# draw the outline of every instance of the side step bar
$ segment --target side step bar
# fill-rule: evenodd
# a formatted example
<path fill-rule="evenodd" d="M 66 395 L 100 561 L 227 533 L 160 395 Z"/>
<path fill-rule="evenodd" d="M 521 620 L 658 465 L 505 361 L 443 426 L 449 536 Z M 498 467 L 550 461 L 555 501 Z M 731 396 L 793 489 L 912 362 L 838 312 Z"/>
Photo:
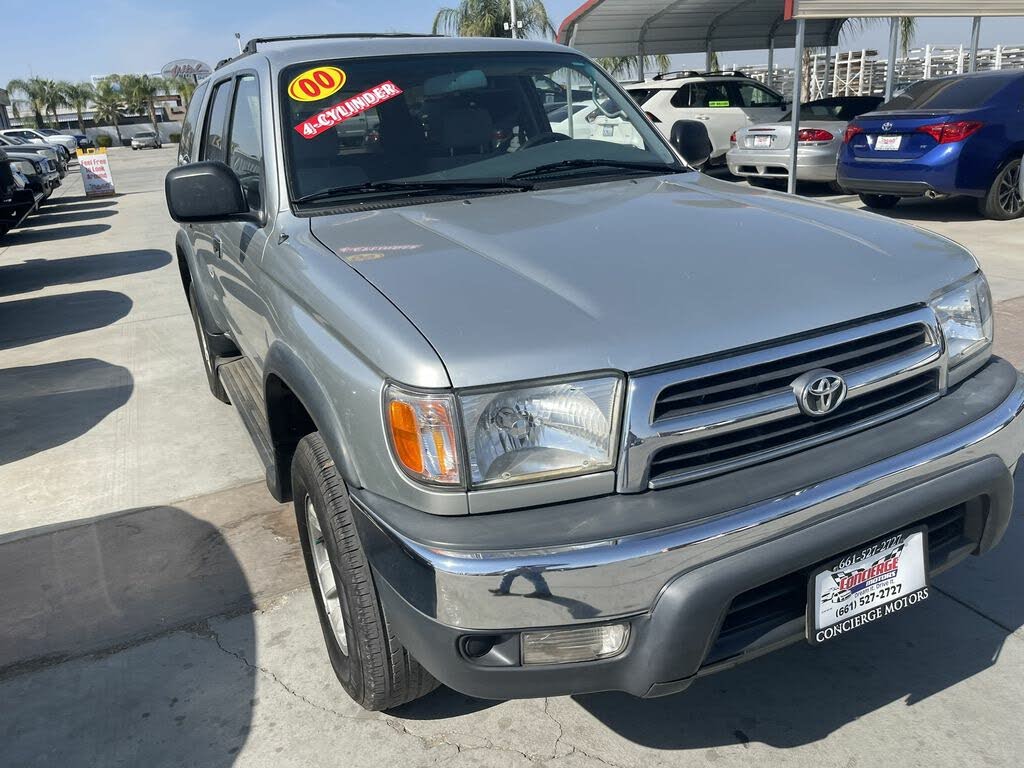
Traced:
<path fill-rule="evenodd" d="M 222 384 L 251 438 L 265 470 L 268 488 L 277 500 L 282 501 L 284 494 L 280 478 L 277 471 L 278 463 L 270 431 L 263 386 L 257 369 L 246 356 L 217 360 L 217 374 Z"/>

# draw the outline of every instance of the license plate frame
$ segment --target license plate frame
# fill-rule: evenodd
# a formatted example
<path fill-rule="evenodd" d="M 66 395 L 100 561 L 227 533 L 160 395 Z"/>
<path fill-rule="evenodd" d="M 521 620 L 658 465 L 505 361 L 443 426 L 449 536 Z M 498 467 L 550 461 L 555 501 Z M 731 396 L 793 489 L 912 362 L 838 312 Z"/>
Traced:
<path fill-rule="evenodd" d="M 875 140 L 875 151 L 900 151 L 903 139 L 902 135 L 878 135 Z"/>
<path fill-rule="evenodd" d="M 930 590 L 927 527 L 919 526 L 894 533 L 843 555 L 813 570 L 808 578 L 806 624 L 806 638 L 813 645 L 818 645 L 928 599 Z M 827 607 L 821 604 L 827 594 Z M 896 564 L 891 562 L 896 552 Z M 872 576 L 872 568 L 878 571 Z"/>
<path fill-rule="evenodd" d="M 753 135 L 753 148 L 758 149 L 766 149 L 771 148 L 773 141 L 773 137 L 770 135 Z"/>

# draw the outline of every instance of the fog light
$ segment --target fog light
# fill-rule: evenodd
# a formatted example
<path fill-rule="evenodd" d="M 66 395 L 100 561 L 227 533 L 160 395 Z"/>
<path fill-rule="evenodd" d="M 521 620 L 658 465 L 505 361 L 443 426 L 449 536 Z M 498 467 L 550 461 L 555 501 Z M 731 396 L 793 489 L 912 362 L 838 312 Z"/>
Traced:
<path fill-rule="evenodd" d="M 527 665 L 554 664 L 597 660 L 616 656 L 623 651 L 627 643 L 629 632 L 629 624 L 616 624 L 565 630 L 556 630 L 522 633 L 522 664 Z"/>

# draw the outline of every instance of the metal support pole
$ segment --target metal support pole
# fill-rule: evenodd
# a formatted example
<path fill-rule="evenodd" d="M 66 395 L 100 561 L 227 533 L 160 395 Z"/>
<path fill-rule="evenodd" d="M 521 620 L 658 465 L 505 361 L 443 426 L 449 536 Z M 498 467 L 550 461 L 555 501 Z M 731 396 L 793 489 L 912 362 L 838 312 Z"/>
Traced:
<path fill-rule="evenodd" d="M 829 79 L 832 56 L 832 47 L 830 45 L 826 47 L 825 60 L 825 66 L 821 90 L 821 98 L 827 98 L 835 95 L 829 91 Z"/>
<path fill-rule="evenodd" d="M 511 29 L 511 35 L 513 39 L 518 39 L 517 16 L 516 0 L 509 0 L 510 7 Z M 571 124 L 571 117 L 570 122 Z"/>
<path fill-rule="evenodd" d="M 970 59 L 969 72 L 973 73 L 977 71 L 977 62 L 980 38 L 981 22 L 980 16 L 973 17 L 971 42 Z"/>
<path fill-rule="evenodd" d="M 803 58 L 805 39 L 805 19 L 797 19 L 797 26 L 794 56 L 793 94 L 792 105 L 791 132 L 788 185 L 788 191 L 791 195 L 796 193 L 798 141 L 801 96 L 803 73 Z"/>
<path fill-rule="evenodd" d="M 644 82 L 646 79 L 645 64 L 646 55 L 645 54 L 645 48 L 641 42 L 638 48 L 638 78 L 640 82 Z"/>
<path fill-rule="evenodd" d="M 898 52 L 899 32 L 899 26 L 897 17 L 890 18 L 890 29 L 889 58 L 887 64 L 887 69 L 884 99 L 888 102 L 892 97 L 894 91 L 896 72 L 896 61 Z"/>
<path fill-rule="evenodd" d="M 711 72 L 712 68 L 712 59 L 713 53 L 710 49 L 706 51 L 705 66 L 705 71 Z"/>
<path fill-rule="evenodd" d="M 774 65 L 775 43 L 775 38 L 774 35 L 769 39 L 767 74 L 767 85 L 774 88 Z"/>

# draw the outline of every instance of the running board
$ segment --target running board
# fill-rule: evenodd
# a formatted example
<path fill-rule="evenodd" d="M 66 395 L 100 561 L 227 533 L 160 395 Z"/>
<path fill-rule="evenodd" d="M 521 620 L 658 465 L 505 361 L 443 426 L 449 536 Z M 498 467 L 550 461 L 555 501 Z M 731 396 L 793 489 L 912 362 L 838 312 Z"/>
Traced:
<path fill-rule="evenodd" d="M 277 469 L 278 463 L 270 431 L 263 386 L 258 371 L 246 356 L 237 358 L 219 359 L 217 363 L 217 374 L 222 384 L 252 440 L 260 459 L 264 466 L 268 488 L 278 501 L 282 500 L 282 487 Z"/>

